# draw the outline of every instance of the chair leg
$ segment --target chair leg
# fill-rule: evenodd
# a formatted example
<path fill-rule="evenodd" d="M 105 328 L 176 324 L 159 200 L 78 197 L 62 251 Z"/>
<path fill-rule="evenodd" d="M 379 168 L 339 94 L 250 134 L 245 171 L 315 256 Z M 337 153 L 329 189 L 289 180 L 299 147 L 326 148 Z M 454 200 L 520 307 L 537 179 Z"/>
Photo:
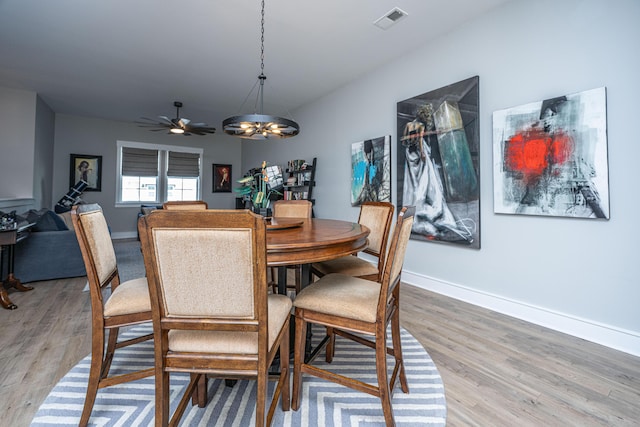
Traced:
<path fill-rule="evenodd" d="M 196 387 L 192 395 L 192 405 L 196 405 L 201 408 L 205 408 L 208 398 L 207 394 L 208 380 L 206 374 L 202 374 L 199 379 Z M 191 376 L 192 381 L 197 374 L 191 373 L 190 378 Z"/>
<path fill-rule="evenodd" d="M 118 339 L 119 332 L 119 328 L 116 327 L 109 329 L 109 333 L 106 352 L 104 356 L 104 361 L 102 365 L 101 379 L 107 378 L 110 368 L 115 352 Z"/>
<path fill-rule="evenodd" d="M 105 331 L 103 327 L 93 329 L 95 329 L 92 333 L 92 344 L 91 361 L 89 377 L 83 410 L 79 424 L 79 427 L 84 427 L 88 424 L 95 401 L 101 377 L 104 370 L 104 343 Z"/>
<path fill-rule="evenodd" d="M 327 327 L 326 332 L 328 339 L 325 349 L 325 361 L 328 363 L 332 363 L 335 352 L 335 333 L 332 327 Z"/>
<path fill-rule="evenodd" d="M 290 348 L 290 335 L 289 337 L 290 330 L 289 323 L 285 327 L 286 329 L 280 347 L 280 367 L 283 383 L 281 394 L 281 400 L 282 410 L 286 412 L 290 410 L 291 402 L 290 377 L 290 364 L 289 360 Z"/>
<path fill-rule="evenodd" d="M 295 316 L 295 331 L 294 354 L 293 384 L 291 408 L 295 411 L 299 409 L 301 398 L 302 364 L 304 359 L 306 342 L 305 342 L 307 325 L 303 318 Z"/>
<path fill-rule="evenodd" d="M 278 292 L 278 286 L 276 278 L 278 277 L 275 267 L 270 267 L 269 270 L 270 274 L 269 283 L 271 285 L 273 294 Z"/>
<path fill-rule="evenodd" d="M 387 371 L 387 361 L 386 328 L 382 325 L 378 325 L 376 337 L 376 367 L 379 393 L 385 420 L 386 426 L 391 427 L 395 426 L 393 412 L 389 387 L 389 383 Z"/>
<path fill-rule="evenodd" d="M 255 427 L 263 427 L 265 424 L 265 406 L 267 391 L 268 379 L 268 375 L 266 375 L 266 369 L 265 371 L 265 375 L 258 375 L 256 382 L 257 382 L 256 399 L 256 412 Z"/>
<path fill-rule="evenodd" d="M 399 376 L 401 389 L 405 393 L 409 393 L 409 389 L 404 366 L 401 342 L 400 328 L 399 310 L 397 306 L 392 316 L 391 323 L 391 329 L 393 349 L 396 367 L 397 370 L 399 366 Z"/>
<path fill-rule="evenodd" d="M 302 266 L 299 265 L 295 267 L 295 285 L 294 283 L 296 295 L 300 293 L 301 289 L 302 277 Z"/>
<path fill-rule="evenodd" d="M 156 374 L 155 376 L 156 382 L 155 386 L 156 390 L 155 397 L 155 427 L 167 427 L 169 424 L 170 407 L 169 406 L 169 373 L 164 371 L 163 367 L 156 367 Z"/>

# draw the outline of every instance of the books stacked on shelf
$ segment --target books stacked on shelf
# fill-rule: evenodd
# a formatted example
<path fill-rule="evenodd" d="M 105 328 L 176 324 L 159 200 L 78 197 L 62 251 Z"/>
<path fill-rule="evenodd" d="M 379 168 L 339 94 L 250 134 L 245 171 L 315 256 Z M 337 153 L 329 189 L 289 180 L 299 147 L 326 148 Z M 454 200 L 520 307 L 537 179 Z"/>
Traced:
<path fill-rule="evenodd" d="M 286 172 L 287 176 L 284 185 L 284 189 L 283 196 L 285 200 L 310 200 L 313 186 L 315 185 L 315 174 L 316 158 L 314 158 L 311 164 L 302 159 L 290 160 L 287 164 L 287 168 Z"/>

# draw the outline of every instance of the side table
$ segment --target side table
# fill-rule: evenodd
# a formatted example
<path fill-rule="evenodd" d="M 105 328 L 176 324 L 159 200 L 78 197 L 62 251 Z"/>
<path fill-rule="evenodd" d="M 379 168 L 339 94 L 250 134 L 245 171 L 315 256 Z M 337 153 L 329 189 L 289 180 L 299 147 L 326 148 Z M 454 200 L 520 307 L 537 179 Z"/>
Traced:
<path fill-rule="evenodd" d="M 0 282 L 0 304 L 3 308 L 12 310 L 18 308 L 9 298 L 7 289 L 14 288 L 22 292 L 28 291 L 33 289 L 33 287 L 24 285 L 14 275 L 14 248 L 16 243 L 28 237 L 30 230 L 36 223 L 30 223 L 25 225 L 16 227 L 12 229 L 0 229 L 0 244 L 2 252 L 0 256 L 0 280 L 3 276 L 4 270 L 4 255 L 7 251 L 8 265 L 8 270 L 7 277 L 4 281 Z"/>

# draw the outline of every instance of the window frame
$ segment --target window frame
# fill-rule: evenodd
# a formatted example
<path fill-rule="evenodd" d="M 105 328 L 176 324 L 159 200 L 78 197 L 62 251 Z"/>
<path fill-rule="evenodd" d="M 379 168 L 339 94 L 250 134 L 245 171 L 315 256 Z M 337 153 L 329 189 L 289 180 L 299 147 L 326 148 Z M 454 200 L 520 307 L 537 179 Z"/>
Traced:
<path fill-rule="evenodd" d="M 139 142 L 131 141 L 117 140 L 116 167 L 116 190 L 115 207 L 126 207 L 139 206 L 143 204 L 161 204 L 167 199 L 168 193 L 168 178 L 167 174 L 168 166 L 168 155 L 169 151 L 191 153 L 199 155 L 200 163 L 197 193 L 197 199 L 202 199 L 203 177 L 203 168 L 204 162 L 203 158 L 204 150 L 201 148 L 160 144 Z M 122 201 L 122 147 L 127 147 L 154 150 L 158 150 L 159 164 L 158 170 L 156 200 L 154 201 Z"/>

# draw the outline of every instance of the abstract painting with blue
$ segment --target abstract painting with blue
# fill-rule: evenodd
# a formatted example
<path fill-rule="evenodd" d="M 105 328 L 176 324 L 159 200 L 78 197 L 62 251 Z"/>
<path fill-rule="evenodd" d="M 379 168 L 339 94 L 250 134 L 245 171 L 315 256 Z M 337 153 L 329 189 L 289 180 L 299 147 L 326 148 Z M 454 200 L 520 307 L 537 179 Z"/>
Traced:
<path fill-rule="evenodd" d="M 368 201 L 381 202 L 391 202 L 390 169 L 390 136 L 386 136 L 358 142 L 351 144 L 351 151 L 352 176 L 351 187 L 351 202 L 352 206 L 359 206 L 364 202 Z"/>

